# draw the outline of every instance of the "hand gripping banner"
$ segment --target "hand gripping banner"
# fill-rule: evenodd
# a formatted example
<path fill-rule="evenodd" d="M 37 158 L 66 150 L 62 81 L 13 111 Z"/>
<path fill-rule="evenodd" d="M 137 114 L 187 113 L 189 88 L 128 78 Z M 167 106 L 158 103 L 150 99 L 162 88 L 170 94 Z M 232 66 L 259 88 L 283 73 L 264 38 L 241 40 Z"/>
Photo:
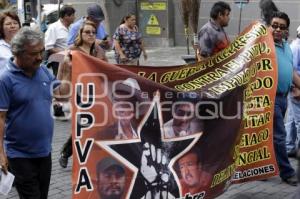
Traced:
<path fill-rule="evenodd" d="M 79 199 L 138 198 L 148 199 L 157 198 L 213 198 L 223 193 L 231 184 L 261 179 L 276 175 L 278 170 L 273 149 L 273 114 L 274 102 L 277 85 L 277 69 L 273 39 L 271 34 L 263 24 L 256 22 L 246 28 L 244 32 L 233 41 L 230 46 L 212 57 L 194 64 L 169 67 L 157 67 L 113 65 L 98 60 L 76 51 L 72 51 L 72 105 L 73 167 L 72 184 L 73 198 Z"/>

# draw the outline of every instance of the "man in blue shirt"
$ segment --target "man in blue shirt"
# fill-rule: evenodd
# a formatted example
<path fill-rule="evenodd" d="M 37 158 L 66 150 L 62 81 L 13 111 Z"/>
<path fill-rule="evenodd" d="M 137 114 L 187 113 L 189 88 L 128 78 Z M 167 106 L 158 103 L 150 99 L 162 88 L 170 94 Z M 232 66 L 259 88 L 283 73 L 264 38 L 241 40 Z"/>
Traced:
<path fill-rule="evenodd" d="M 286 146 L 286 132 L 284 124 L 284 118 L 287 106 L 287 95 L 290 89 L 293 81 L 296 87 L 300 88 L 300 78 L 295 70 L 293 72 L 293 63 L 292 52 L 288 44 L 285 40 L 285 34 L 289 27 L 290 21 L 288 15 L 282 12 L 275 12 L 271 20 L 270 24 L 275 44 L 277 61 L 278 67 L 278 83 L 276 95 L 274 108 L 273 129 L 273 139 L 275 152 L 277 163 L 279 167 L 280 175 L 281 179 L 288 184 L 293 186 L 297 186 L 298 181 L 295 172 L 290 163 L 287 155 Z"/>
<path fill-rule="evenodd" d="M 53 120 L 50 109 L 52 102 L 52 88 L 55 96 L 66 95 L 69 91 L 69 87 L 63 83 L 61 86 L 54 76 L 49 72 L 45 66 L 40 66 L 43 57 L 44 49 L 44 42 L 43 33 L 35 31 L 28 27 L 24 27 L 15 35 L 11 42 L 13 56 L 8 63 L 0 72 L 0 163 L 2 171 L 6 174 L 8 165 L 15 176 L 15 184 L 20 198 L 34 198 L 45 199 L 47 198 L 51 174 L 51 147 L 53 132 Z M 64 65 L 59 72 L 59 77 L 63 80 L 70 81 L 71 77 L 71 69 L 70 65 Z"/>
<path fill-rule="evenodd" d="M 293 157 L 295 157 L 297 148 L 300 148 L 300 140 L 299 142 L 300 136 L 300 103 L 299 99 L 295 95 L 298 90 L 295 87 L 292 92 L 289 93 L 288 100 L 288 107 L 287 116 L 285 124 L 287 135 L 286 145 L 288 156 Z M 290 46 L 293 54 L 293 64 L 294 68 L 300 76 L 300 25 L 297 29 L 297 39 L 293 40 Z M 296 144 L 296 142 L 297 138 L 298 140 Z"/>
<path fill-rule="evenodd" d="M 97 4 L 93 4 L 87 8 L 87 16 L 81 18 L 71 25 L 69 32 L 68 40 L 67 43 L 69 46 L 73 44 L 78 34 L 80 28 L 85 20 L 89 20 L 95 23 L 98 28 L 97 27 L 96 40 L 96 44 L 101 45 L 101 47 L 108 48 L 109 48 L 109 43 L 107 39 L 107 34 L 104 27 L 103 23 L 101 23 L 105 18 L 104 14 L 101 7 Z"/>

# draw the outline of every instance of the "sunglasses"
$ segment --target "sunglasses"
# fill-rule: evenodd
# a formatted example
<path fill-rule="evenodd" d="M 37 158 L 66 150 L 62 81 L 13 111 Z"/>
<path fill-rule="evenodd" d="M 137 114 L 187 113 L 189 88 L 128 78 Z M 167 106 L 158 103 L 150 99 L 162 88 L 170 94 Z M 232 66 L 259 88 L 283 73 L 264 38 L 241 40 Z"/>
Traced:
<path fill-rule="evenodd" d="M 94 31 L 86 30 L 88 31 L 84 31 L 82 32 L 88 35 L 96 35 L 96 32 Z"/>
<path fill-rule="evenodd" d="M 279 28 L 281 30 L 287 30 L 287 27 L 285 25 L 273 24 L 270 26 L 275 30 Z"/>

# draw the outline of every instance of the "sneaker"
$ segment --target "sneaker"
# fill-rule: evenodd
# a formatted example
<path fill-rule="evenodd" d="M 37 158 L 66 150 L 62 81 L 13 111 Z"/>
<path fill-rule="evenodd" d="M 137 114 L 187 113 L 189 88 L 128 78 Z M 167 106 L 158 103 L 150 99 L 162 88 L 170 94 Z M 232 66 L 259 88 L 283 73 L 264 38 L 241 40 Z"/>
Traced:
<path fill-rule="evenodd" d="M 293 175 L 293 176 L 286 179 L 283 179 L 281 180 L 289 185 L 293 186 L 297 186 L 298 182 L 296 175 Z"/>
<path fill-rule="evenodd" d="M 59 163 L 62 168 L 66 168 L 68 164 L 68 159 L 69 158 L 65 157 L 64 156 L 62 153 L 59 159 Z"/>

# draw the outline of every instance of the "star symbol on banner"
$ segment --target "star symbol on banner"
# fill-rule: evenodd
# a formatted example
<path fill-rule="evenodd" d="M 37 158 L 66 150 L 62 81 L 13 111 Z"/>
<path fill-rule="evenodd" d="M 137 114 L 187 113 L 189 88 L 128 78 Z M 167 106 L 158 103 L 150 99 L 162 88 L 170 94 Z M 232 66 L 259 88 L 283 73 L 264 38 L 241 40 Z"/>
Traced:
<path fill-rule="evenodd" d="M 97 145 L 104 149 L 123 164 L 133 171 L 133 176 L 127 193 L 126 198 L 142 198 L 146 199 L 151 198 L 179 198 L 182 190 L 179 179 L 173 168 L 174 163 L 194 146 L 200 138 L 203 132 L 201 132 L 186 136 L 169 139 L 165 139 L 163 133 L 163 125 L 162 114 L 160 104 L 160 94 L 157 92 L 152 101 L 149 108 L 141 122 L 137 130 L 138 135 L 138 139 L 122 140 L 96 141 Z"/>

